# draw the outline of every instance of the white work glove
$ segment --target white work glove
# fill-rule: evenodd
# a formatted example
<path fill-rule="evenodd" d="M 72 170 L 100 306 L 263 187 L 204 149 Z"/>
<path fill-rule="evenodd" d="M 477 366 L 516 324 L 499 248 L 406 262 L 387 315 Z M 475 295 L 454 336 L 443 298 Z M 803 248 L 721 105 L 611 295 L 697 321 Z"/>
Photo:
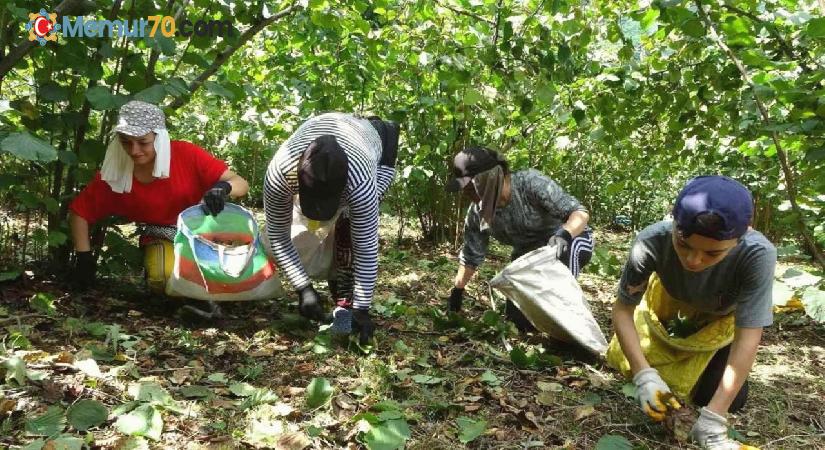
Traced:
<path fill-rule="evenodd" d="M 755 448 L 740 443 L 728 437 L 728 422 L 726 418 L 712 411 L 705 407 L 703 407 L 697 420 L 693 426 L 689 435 L 691 439 L 702 447 L 711 450 L 742 450 Z"/>
<path fill-rule="evenodd" d="M 674 409 L 679 409 L 681 406 L 672 393 L 655 368 L 647 368 L 641 370 L 634 375 L 633 380 L 636 387 L 636 397 L 639 402 L 642 409 L 652 420 L 659 422 L 664 420 L 667 412 L 668 406 Z"/>

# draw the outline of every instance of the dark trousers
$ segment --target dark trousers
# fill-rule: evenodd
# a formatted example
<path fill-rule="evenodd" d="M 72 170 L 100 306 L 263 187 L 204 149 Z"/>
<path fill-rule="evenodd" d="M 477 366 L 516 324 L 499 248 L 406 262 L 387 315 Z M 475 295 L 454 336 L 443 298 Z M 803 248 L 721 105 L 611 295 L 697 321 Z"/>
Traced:
<path fill-rule="evenodd" d="M 560 260 L 570 271 L 577 278 L 580 272 L 591 259 L 593 253 L 594 243 L 591 230 L 587 229 L 573 239 L 566 252 L 562 254 Z M 536 330 L 530 322 L 512 301 L 508 299 L 505 308 L 505 314 L 508 319 L 513 322 L 520 331 L 525 332 Z M 523 252 L 518 254 L 514 253 L 511 257 L 512 261 L 528 252 Z M 541 245 L 534 247 L 538 249 Z"/>
<path fill-rule="evenodd" d="M 697 406 L 707 406 L 715 393 L 722 379 L 730 351 L 732 345 L 729 345 L 716 352 L 694 388 L 693 401 Z M 731 404 L 728 411 L 731 413 L 735 413 L 742 409 L 746 404 L 749 388 L 747 379 Z"/>
<path fill-rule="evenodd" d="M 334 247 L 334 278 L 328 280 L 329 287 L 334 301 L 345 300 L 348 302 L 352 301 L 354 282 L 354 274 L 352 264 L 352 246 L 350 225 L 350 221 L 347 216 L 343 215 L 337 219 L 335 226 L 334 237 L 335 242 Z"/>

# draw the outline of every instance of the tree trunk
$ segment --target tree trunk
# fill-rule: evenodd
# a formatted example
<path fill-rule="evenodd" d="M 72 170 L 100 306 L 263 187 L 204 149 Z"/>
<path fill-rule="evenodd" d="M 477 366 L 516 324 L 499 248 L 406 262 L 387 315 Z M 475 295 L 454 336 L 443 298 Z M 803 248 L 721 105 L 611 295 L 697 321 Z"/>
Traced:
<path fill-rule="evenodd" d="M 35 45 L 39 45 L 37 41 L 29 41 L 27 37 L 0 60 L 0 84 L 1 84 L 6 75 L 20 59 L 22 59 Z M 73 8 L 75 4 L 79 4 L 81 0 L 65 0 L 52 10 L 60 17 L 67 9 Z"/>
<path fill-rule="evenodd" d="M 241 35 L 235 44 L 226 48 L 217 56 L 209 67 L 189 84 L 188 88 L 190 92 L 188 96 L 175 99 L 168 107 L 174 111 L 190 101 L 193 95 L 203 84 L 207 80 L 218 71 L 218 70 L 236 51 L 242 47 L 258 33 L 272 23 L 294 12 L 298 8 L 294 4 L 268 18 L 261 19 L 245 31 Z"/>
<path fill-rule="evenodd" d="M 804 214 L 797 202 L 797 190 L 795 174 L 789 164 L 787 154 L 783 149 L 777 132 L 773 130 L 771 134 L 775 147 L 786 186 L 787 196 L 796 220 L 797 227 L 805 245 L 818 264 L 825 270 L 825 259 L 804 220 Z M 711 38 L 736 66 L 744 81 L 750 88 L 765 125 L 770 125 L 771 121 L 767 110 L 755 89 L 752 81 L 746 69 L 736 55 L 719 36 L 714 24 L 704 10 L 700 0 L 694 0 L 700 17 L 708 29 Z"/>

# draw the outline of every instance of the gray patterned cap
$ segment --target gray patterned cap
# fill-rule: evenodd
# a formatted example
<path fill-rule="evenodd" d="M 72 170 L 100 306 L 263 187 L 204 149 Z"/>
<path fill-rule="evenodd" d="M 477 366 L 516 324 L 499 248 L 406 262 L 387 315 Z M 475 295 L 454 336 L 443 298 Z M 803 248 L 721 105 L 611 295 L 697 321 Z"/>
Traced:
<path fill-rule="evenodd" d="M 118 122 L 113 131 L 136 137 L 143 136 L 159 128 L 166 128 L 166 124 L 165 115 L 159 107 L 150 103 L 134 100 L 125 104 L 120 108 L 119 113 Z"/>

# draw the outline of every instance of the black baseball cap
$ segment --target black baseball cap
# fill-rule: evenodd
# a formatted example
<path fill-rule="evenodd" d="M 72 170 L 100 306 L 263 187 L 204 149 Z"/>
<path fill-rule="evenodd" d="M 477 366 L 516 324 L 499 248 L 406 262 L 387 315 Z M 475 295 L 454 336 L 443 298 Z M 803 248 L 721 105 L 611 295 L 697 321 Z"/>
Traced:
<path fill-rule="evenodd" d="M 333 135 L 323 135 L 311 142 L 304 153 L 298 167 L 298 182 L 300 206 L 304 216 L 312 220 L 323 221 L 333 219 L 339 207 L 346 185 L 348 169 L 348 161 L 345 153 Z"/>
<path fill-rule="evenodd" d="M 688 181 L 678 196 L 673 211 L 674 219 L 679 229 L 689 236 L 694 233 L 718 240 L 738 239 L 748 231 L 753 215 L 753 200 L 750 191 L 737 181 L 725 176 L 699 176 Z M 716 214 L 723 220 L 722 228 L 709 235 L 698 227 L 696 220 L 697 216 L 707 213 Z"/>
<path fill-rule="evenodd" d="M 462 190 L 472 179 L 475 175 L 500 165 L 505 165 L 505 160 L 495 151 L 481 147 L 467 147 L 457 154 L 454 158 L 452 171 L 454 178 L 445 187 L 446 191 L 451 192 L 456 192 Z"/>

